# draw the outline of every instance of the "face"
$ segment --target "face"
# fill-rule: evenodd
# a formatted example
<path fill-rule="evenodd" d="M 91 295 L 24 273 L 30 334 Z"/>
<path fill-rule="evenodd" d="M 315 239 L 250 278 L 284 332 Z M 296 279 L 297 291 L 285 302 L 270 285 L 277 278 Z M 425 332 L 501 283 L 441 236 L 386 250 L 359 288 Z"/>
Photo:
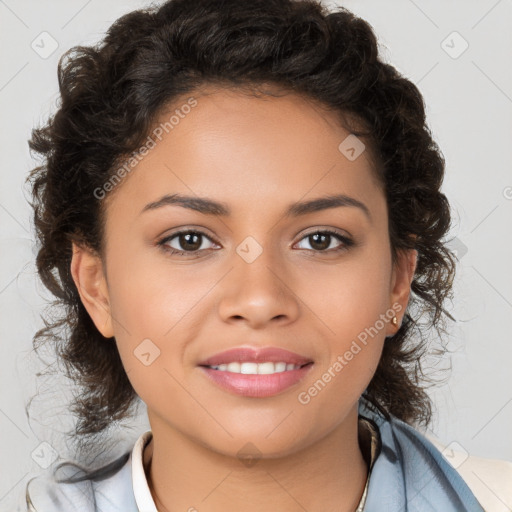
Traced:
<path fill-rule="evenodd" d="M 150 149 L 107 200 L 105 262 L 75 245 L 72 272 L 87 310 L 104 336 L 113 336 L 131 383 L 148 408 L 150 423 L 166 427 L 218 452 L 233 455 L 248 441 L 269 457 L 291 453 L 319 441 L 340 426 L 357 408 L 357 402 L 375 372 L 386 337 L 398 329 L 390 321 L 395 313 L 400 324 L 408 300 L 416 253 L 402 253 L 396 266 L 392 266 L 385 195 L 374 176 L 368 150 L 352 152 L 341 144 L 349 134 L 334 117 L 297 95 L 256 98 L 226 89 L 195 95 L 197 103 Z M 168 121 L 173 112 L 164 112 L 159 121 Z M 311 202 L 338 195 L 338 201 Z M 178 195 L 192 197 L 194 201 L 177 200 Z M 264 364 L 253 364 L 258 353 Z"/>

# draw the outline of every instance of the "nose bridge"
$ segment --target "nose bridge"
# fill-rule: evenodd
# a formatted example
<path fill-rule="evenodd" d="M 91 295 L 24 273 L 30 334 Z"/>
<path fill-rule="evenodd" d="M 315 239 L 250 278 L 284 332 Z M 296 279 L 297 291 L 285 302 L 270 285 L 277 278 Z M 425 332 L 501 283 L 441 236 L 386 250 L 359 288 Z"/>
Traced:
<path fill-rule="evenodd" d="M 273 319 L 278 319 L 282 321 L 294 319 L 298 313 L 298 304 L 286 280 L 285 262 L 281 260 L 278 252 L 263 246 L 253 237 L 247 237 L 236 248 L 233 258 L 233 267 L 226 277 L 219 306 L 219 313 L 224 321 L 232 319 L 244 320 L 254 327 L 260 326 Z"/>

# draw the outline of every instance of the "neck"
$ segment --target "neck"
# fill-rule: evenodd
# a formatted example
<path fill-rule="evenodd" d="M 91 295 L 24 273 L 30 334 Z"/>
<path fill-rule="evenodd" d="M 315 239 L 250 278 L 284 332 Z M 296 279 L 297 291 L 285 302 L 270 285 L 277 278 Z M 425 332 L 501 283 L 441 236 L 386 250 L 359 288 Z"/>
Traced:
<path fill-rule="evenodd" d="M 353 512 L 359 503 L 367 479 L 367 467 L 359 447 L 357 408 L 355 408 L 336 429 L 316 443 L 285 457 L 275 458 L 262 458 L 252 465 L 244 466 L 239 459 L 220 454 L 195 442 L 183 433 L 170 428 L 168 424 L 157 420 L 151 422 L 153 436 L 144 453 L 144 464 L 149 487 L 158 510 L 164 512 L 179 510 L 209 512 L 232 510 L 242 510 L 249 512 L 264 510 L 278 510 L 285 512 L 304 510 L 311 512 L 334 510 L 342 512 Z"/>

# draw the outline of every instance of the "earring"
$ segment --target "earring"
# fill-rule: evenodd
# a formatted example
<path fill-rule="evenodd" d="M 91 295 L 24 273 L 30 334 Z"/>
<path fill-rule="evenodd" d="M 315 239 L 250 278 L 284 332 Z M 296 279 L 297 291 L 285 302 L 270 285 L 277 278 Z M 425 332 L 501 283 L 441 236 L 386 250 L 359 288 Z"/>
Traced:
<path fill-rule="evenodd" d="M 392 324 L 396 326 L 398 323 L 398 321 L 396 316 L 394 316 L 391 321 Z M 392 335 L 387 335 L 386 338 L 391 338 L 395 335 L 390 334 Z"/>

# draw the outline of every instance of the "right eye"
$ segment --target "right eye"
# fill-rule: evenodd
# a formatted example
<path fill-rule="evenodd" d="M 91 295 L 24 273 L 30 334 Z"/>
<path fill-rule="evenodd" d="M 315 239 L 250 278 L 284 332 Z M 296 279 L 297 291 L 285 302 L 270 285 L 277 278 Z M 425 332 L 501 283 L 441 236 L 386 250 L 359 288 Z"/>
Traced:
<path fill-rule="evenodd" d="M 206 250 L 203 243 L 205 238 L 211 241 L 211 239 L 203 232 L 195 230 L 182 230 L 164 238 L 157 243 L 163 250 L 173 255 L 197 256 L 198 252 Z M 172 242 L 179 247 L 171 245 Z"/>

